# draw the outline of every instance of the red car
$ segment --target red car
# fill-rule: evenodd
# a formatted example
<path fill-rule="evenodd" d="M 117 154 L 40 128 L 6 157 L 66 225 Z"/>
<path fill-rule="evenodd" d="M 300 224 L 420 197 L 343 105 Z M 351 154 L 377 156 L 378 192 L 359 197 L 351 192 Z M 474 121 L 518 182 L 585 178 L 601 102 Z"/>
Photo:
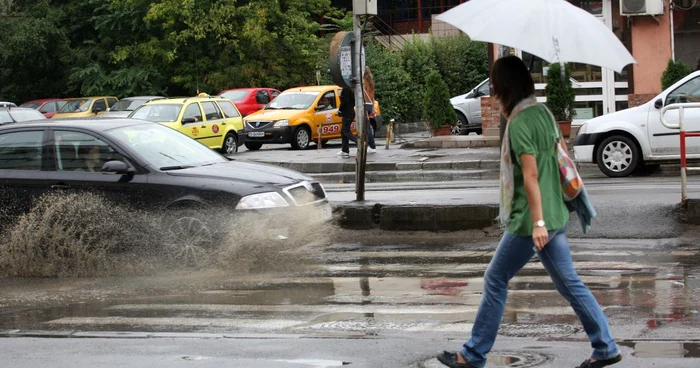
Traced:
<path fill-rule="evenodd" d="M 59 99 L 37 99 L 39 100 L 34 100 L 23 103 L 20 107 L 27 108 L 35 109 L 42 113 L 45 117 L 50 119 L 56 112 L 66 104 L 67 100 Z"/>
<path fill-rule="evenodd" d="M 218 96 L 230 99 L 235 105 L 243 116 L 245 116 L 260 110 L 280 94 L 280 91 L 270 88 L 241 88 L 237 89 L 231 89 L 220 92 Z"/>

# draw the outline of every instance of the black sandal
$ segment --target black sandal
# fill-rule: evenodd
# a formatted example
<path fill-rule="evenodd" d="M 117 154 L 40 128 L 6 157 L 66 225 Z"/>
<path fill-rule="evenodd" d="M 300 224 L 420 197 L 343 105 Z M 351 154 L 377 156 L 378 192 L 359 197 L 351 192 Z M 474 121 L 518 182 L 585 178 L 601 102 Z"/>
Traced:
<path fill-rule="evenodd" d="M 597 360 L 596 362 L 592 362 L 588 359 L 579 366 L 575 368 L 601 368 L 618 363 L 622 360 L 622 357 L 619 353 L 618 355 L 612 358 L 604 360 Z"/>
<path fill-rule="evenodd" d="M 444 351 L 443 353 L 437 356 L 437 359 L 443 364 L 451 368 L 477 368 L 467 363 L 462 363 L 458 362 L 458 356 L 456 352 L 455 353 Z"/>

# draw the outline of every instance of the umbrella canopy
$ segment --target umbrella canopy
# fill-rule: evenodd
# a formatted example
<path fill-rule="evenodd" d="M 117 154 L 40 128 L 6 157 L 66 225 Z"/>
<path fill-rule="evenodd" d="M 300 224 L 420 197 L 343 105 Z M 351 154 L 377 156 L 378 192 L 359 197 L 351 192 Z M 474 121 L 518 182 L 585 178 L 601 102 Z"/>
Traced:
<path fill-rule="evenodd" d="M 632 56 L 612 31 L 600 20 L 586 11 L 563 0 L 471 0 L 439 15 L 436 19 L 452 25 L 463 31 L 473 40 L 487 42 L 517 48 L 539 57 L 551 63 L 560 62 L 574 62 L 595 65 L 610 69 L 620 73 L 625 66 L 636 62 Z"/>

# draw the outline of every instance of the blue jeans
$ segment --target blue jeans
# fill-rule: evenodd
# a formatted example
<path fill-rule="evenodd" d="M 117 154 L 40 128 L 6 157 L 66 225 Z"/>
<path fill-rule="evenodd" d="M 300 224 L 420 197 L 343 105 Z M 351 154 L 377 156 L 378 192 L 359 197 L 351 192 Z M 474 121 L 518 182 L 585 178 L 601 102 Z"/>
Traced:
<path fill-rule="evenodd" d="M 486 363 L 486 355 L 491 349 L 495 341 L 506 303 L 509 280 L 524 266 L 528 263 L 536 251 L 531 237 L 516 237 L 506 231 L 485 273 L 483 295 L 470 338 L 464 345 L 461 353 L 470 364 L 476 367 L 483 367 Z M 580 319 L 594 350 L 592 357 L 597 360 L 609 359 L 618 355 L 617 345 L 611 334 L 607 319 L 598 303 L 590 291 L 582 282 L 573 267 L 565 226 L 561 229 L 549 232 L 549 242 L 543 250 L 537 254 L 559 293 L 567 299 Z"/>

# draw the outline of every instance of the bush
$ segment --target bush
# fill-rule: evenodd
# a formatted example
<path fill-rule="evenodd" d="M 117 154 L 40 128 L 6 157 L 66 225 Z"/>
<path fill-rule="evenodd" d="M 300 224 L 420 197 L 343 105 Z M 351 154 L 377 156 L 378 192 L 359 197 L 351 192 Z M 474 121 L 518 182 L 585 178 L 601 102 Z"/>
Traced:
<path fill-rule="evenodd" d="M 571 121 L 575 115 L 574 105 L 575 103 L 575 92 L 570 80 L 571 73 L 569 64 L 566 64 L 565 69 L 564 81 L 561 77 L 561 63 L 550 64 L 547 76 L 547 84 L 545 88 L 545 93 L 547 100 L 546 104 L 552 112 L 557 121 Z"/>
<path fill-rule="evenodd" d="M 665 90 L 691 73 L 693 72 L 686 64 L 681 61 L 673 61 L 671 58 L 668 63 L 667 67 L 662 76 L 661 80 L 662 90 Z"/>
<path fill-rule="evenodd" d="M 471 41 L 466 35 L 451 36 L 431 39 L 434 60 L 438 70 L 447 85 L 451 97 L 466 93 L 475 87 L 488 77 L 488 59 L 487 44 L 480 42 Z"/>
<path fill-rule="evenodd" d="M 375 85 L 375 95 L 380 104 L 381 111 L 384 122 L 388 123 L 390 119 L 395 119 L 396 122 L 405 122 L 410 121 L 410 113 L 412 106 L 418 105 L 418 96 L 420 95 L 415 94 L 411 77 L 403 66 L 402 61 L 401 54 L 390 50 L 375 42 L 368 42 L 365 49 L 367 65 L 372 69 Z"/>
<path fill-rule="evenodd" d="M 423 119 L 428 122 L 432 129 L 437 129 L 445 125 L 454 125 L 457 120 L 456 114 L 450 102 L 450 97 L 447 86 L 438 72 L 434 70 L 429 73 L 425 78 L 425 91 L 423 97 Z"/>

